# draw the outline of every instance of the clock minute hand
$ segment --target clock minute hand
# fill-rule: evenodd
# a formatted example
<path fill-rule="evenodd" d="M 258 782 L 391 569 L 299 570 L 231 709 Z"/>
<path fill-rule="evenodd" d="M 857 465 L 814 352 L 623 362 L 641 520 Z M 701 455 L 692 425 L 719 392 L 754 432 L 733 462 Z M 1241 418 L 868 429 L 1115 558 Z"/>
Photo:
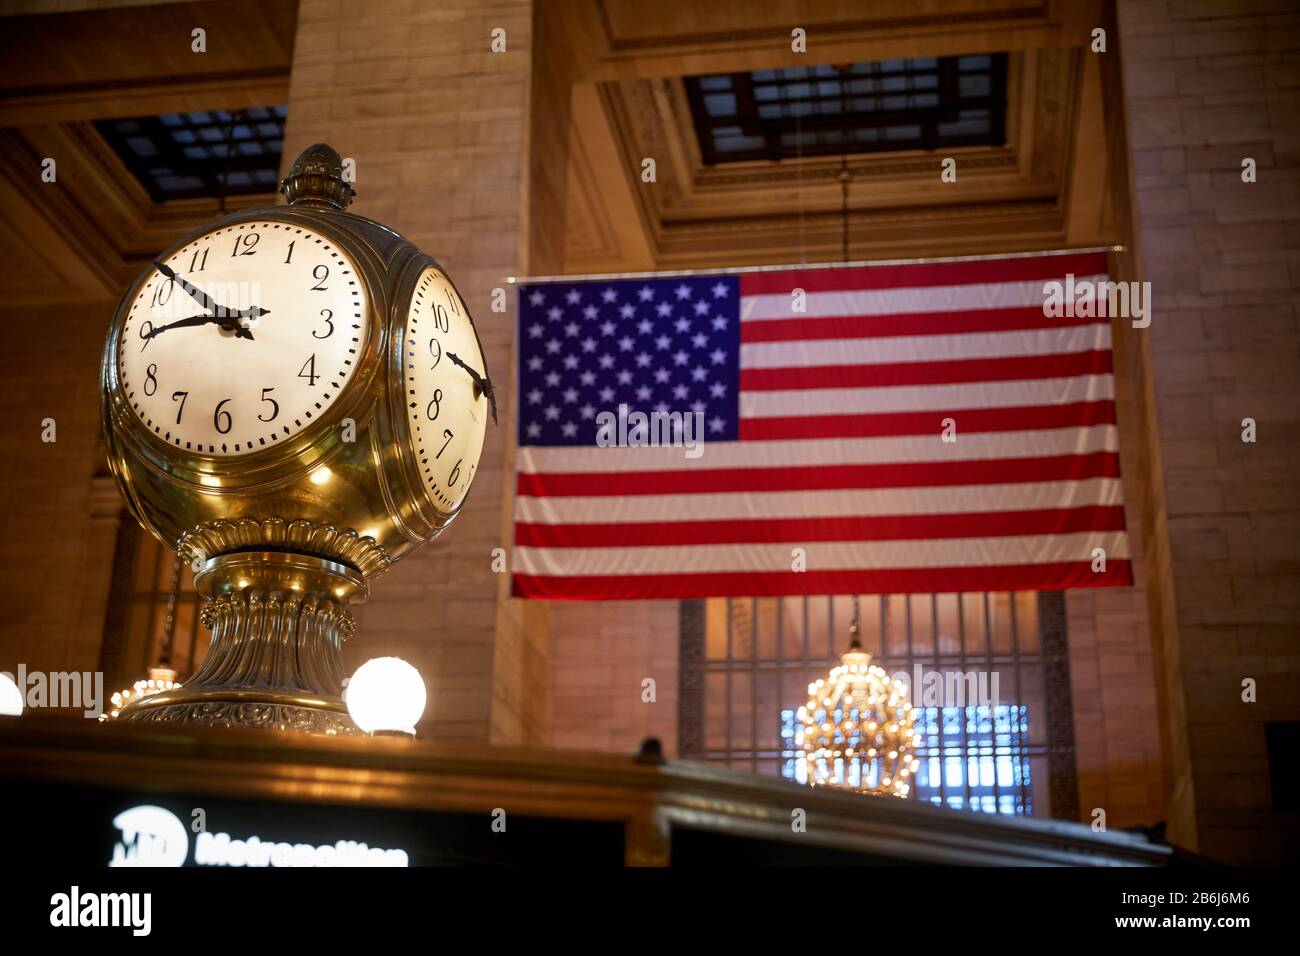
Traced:
<path fill-rule="evenodd" d="M 164 277 L 177 284 L 193 298 L 212 313 L 217 313 L 220 308 L 206 293 L 189 283 L 174 272 L 170 267 L 158 260 L 154 260 L 154 265 Z"/>
<path fill-rule="evenodd" d="M 447 356 L 452 362 L 466 371 L 474 381 L 476 393 L 486 396 L 489 400 L 493 417 L 494 424 L 497 424 L 497 412 L 494 389 L 490 380 L 461 360 L 455 353 L 447 352 Z"/>
<path fill-rule="evenodd" d="M 168 266 L 160 261 L 155 259 L 154 265 L 164 277 L 177 284 L 189 295 L 216 316 L 243 317 L 258 318 L 271 312 L 255 305 L 243 310 L 237 310 L 229 309 L 216 303 L 203 291 L 189 283 Z"/>

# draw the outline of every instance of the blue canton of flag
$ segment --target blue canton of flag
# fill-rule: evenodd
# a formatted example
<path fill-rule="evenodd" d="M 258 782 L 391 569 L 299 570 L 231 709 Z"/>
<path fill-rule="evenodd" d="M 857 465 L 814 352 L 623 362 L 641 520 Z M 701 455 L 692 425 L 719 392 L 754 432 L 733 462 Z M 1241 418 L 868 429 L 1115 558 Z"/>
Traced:
<path fill-rule="evenodd" d="M 596 444 L 598 414 L 605 411 L 617 414 L 620 403 L 630 412 L 703 412 L 705 441 L 734 441 L 738 438 L 739 336 L 739 282 L 736 276 L 691 276 L 687 277 L 521 285 L 519 289 L 519 441 L 520 445 L 573 446 Z"/>

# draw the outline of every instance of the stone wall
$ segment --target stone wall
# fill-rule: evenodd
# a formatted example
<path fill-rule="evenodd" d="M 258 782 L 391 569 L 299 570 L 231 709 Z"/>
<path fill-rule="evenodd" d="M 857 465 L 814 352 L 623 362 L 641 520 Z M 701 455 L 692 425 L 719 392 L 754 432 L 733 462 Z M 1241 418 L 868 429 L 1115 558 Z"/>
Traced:
<path fill-rule="evenodd" d="M 622 601 L 591 603 L 551 603 L 549 610 L 550 623 L 549 684 L 547 719 L 547 741 L 550 746 L 628 752 L 634 751 L 645 737 L 659 737 L 668 756 L 677 751 L 678 668 L 678 603 L 674 601 Z M 654 679 L 654 701 L 643 700 L 643 680 Z"/>
<path fill-rule="evenodd" d="M 66 304 L 39 314 L 32 310 L 0 310 L 0 325 L 11 331 L 6 344 L 5 372 L 0 379 L 0 458 L 6 471 L 0 485 L 0 578 L 3 582 L 4 613 L 0 617 L 0 669 L 12 672 L 21 662 L 31 671 L 95 671 L 98 667 L 115 539 L 122 506 L 111 478 L 95 476 L 107 470 L 100 432 L 98 372 L 104 340 L 116 302 Z M 42 442 L 43 420 L 53 419 L 55 442 Z"/>
<path fill-rule="evenodd" d="M 1121 0 L 1118 15 L 1134 178 L 1137 245 L 1155 303 L 1149 343 L 1157 447 L 1149 455 L 1160 464 L 1169 544 L 1149 570 L 1168 590 L 1160 655 L 1169 748 L 1174 758 L 1167 783 L 1174 818 L 1194 827 L 1187 843 L 1207 855 L 1230 862 L 1276 862 L 1297 852 L 1297 821 L 1272 812 L 1264 723 L 1300 718 L 1300 499 L 1297 480 L 1300 461 L 1300 134 L 1299 15 L 1286 0 Z M 1257 681 L 1258 703 L 1242 702 L 1242 680 Z M 1242 442 L 1244 418 L 1257 422 L 1258 441 Z M 1242 182 L 1242 161 L 1255 159 L 1257 182 Z"/>

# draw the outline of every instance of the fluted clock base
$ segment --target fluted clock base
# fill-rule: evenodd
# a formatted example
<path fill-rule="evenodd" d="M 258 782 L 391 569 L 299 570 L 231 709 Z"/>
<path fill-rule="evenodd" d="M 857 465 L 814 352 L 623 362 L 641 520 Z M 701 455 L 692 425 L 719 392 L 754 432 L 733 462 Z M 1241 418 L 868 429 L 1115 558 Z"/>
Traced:
<path fill-rule="evenodd" d="M 199 724 L 264 728 L 321 734 L 357 734 L 342 699 L 342 644 L 356 629 L 348 605 L 362 602 L 369 594 L 364 576 L 349 566 L 312 555 L 267 551 L 225 553 L 206 561 L 195 575 L 195 587 L 205 600 L 201 620 L 213 632 L 208 654 L 196 673 L 179 688 L 143 698 L 123 709 L 118 719 L 135 722 Z"/>

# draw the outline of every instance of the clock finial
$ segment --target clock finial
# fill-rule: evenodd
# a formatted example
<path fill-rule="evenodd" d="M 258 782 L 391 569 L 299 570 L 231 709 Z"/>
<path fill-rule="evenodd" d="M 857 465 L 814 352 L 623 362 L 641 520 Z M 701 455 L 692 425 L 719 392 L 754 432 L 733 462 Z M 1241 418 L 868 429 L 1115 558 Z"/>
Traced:
<path fill-rule="evenodd" d="M 291 206 L 304 206 L 345 210 L 350 204 L 355 195 L 353 188 L 344 178 L 342 158 L 336 150 L 324 143 L 318 143 L 309 147 L 301 153 L 280 185 L 280 190 Z"/>

